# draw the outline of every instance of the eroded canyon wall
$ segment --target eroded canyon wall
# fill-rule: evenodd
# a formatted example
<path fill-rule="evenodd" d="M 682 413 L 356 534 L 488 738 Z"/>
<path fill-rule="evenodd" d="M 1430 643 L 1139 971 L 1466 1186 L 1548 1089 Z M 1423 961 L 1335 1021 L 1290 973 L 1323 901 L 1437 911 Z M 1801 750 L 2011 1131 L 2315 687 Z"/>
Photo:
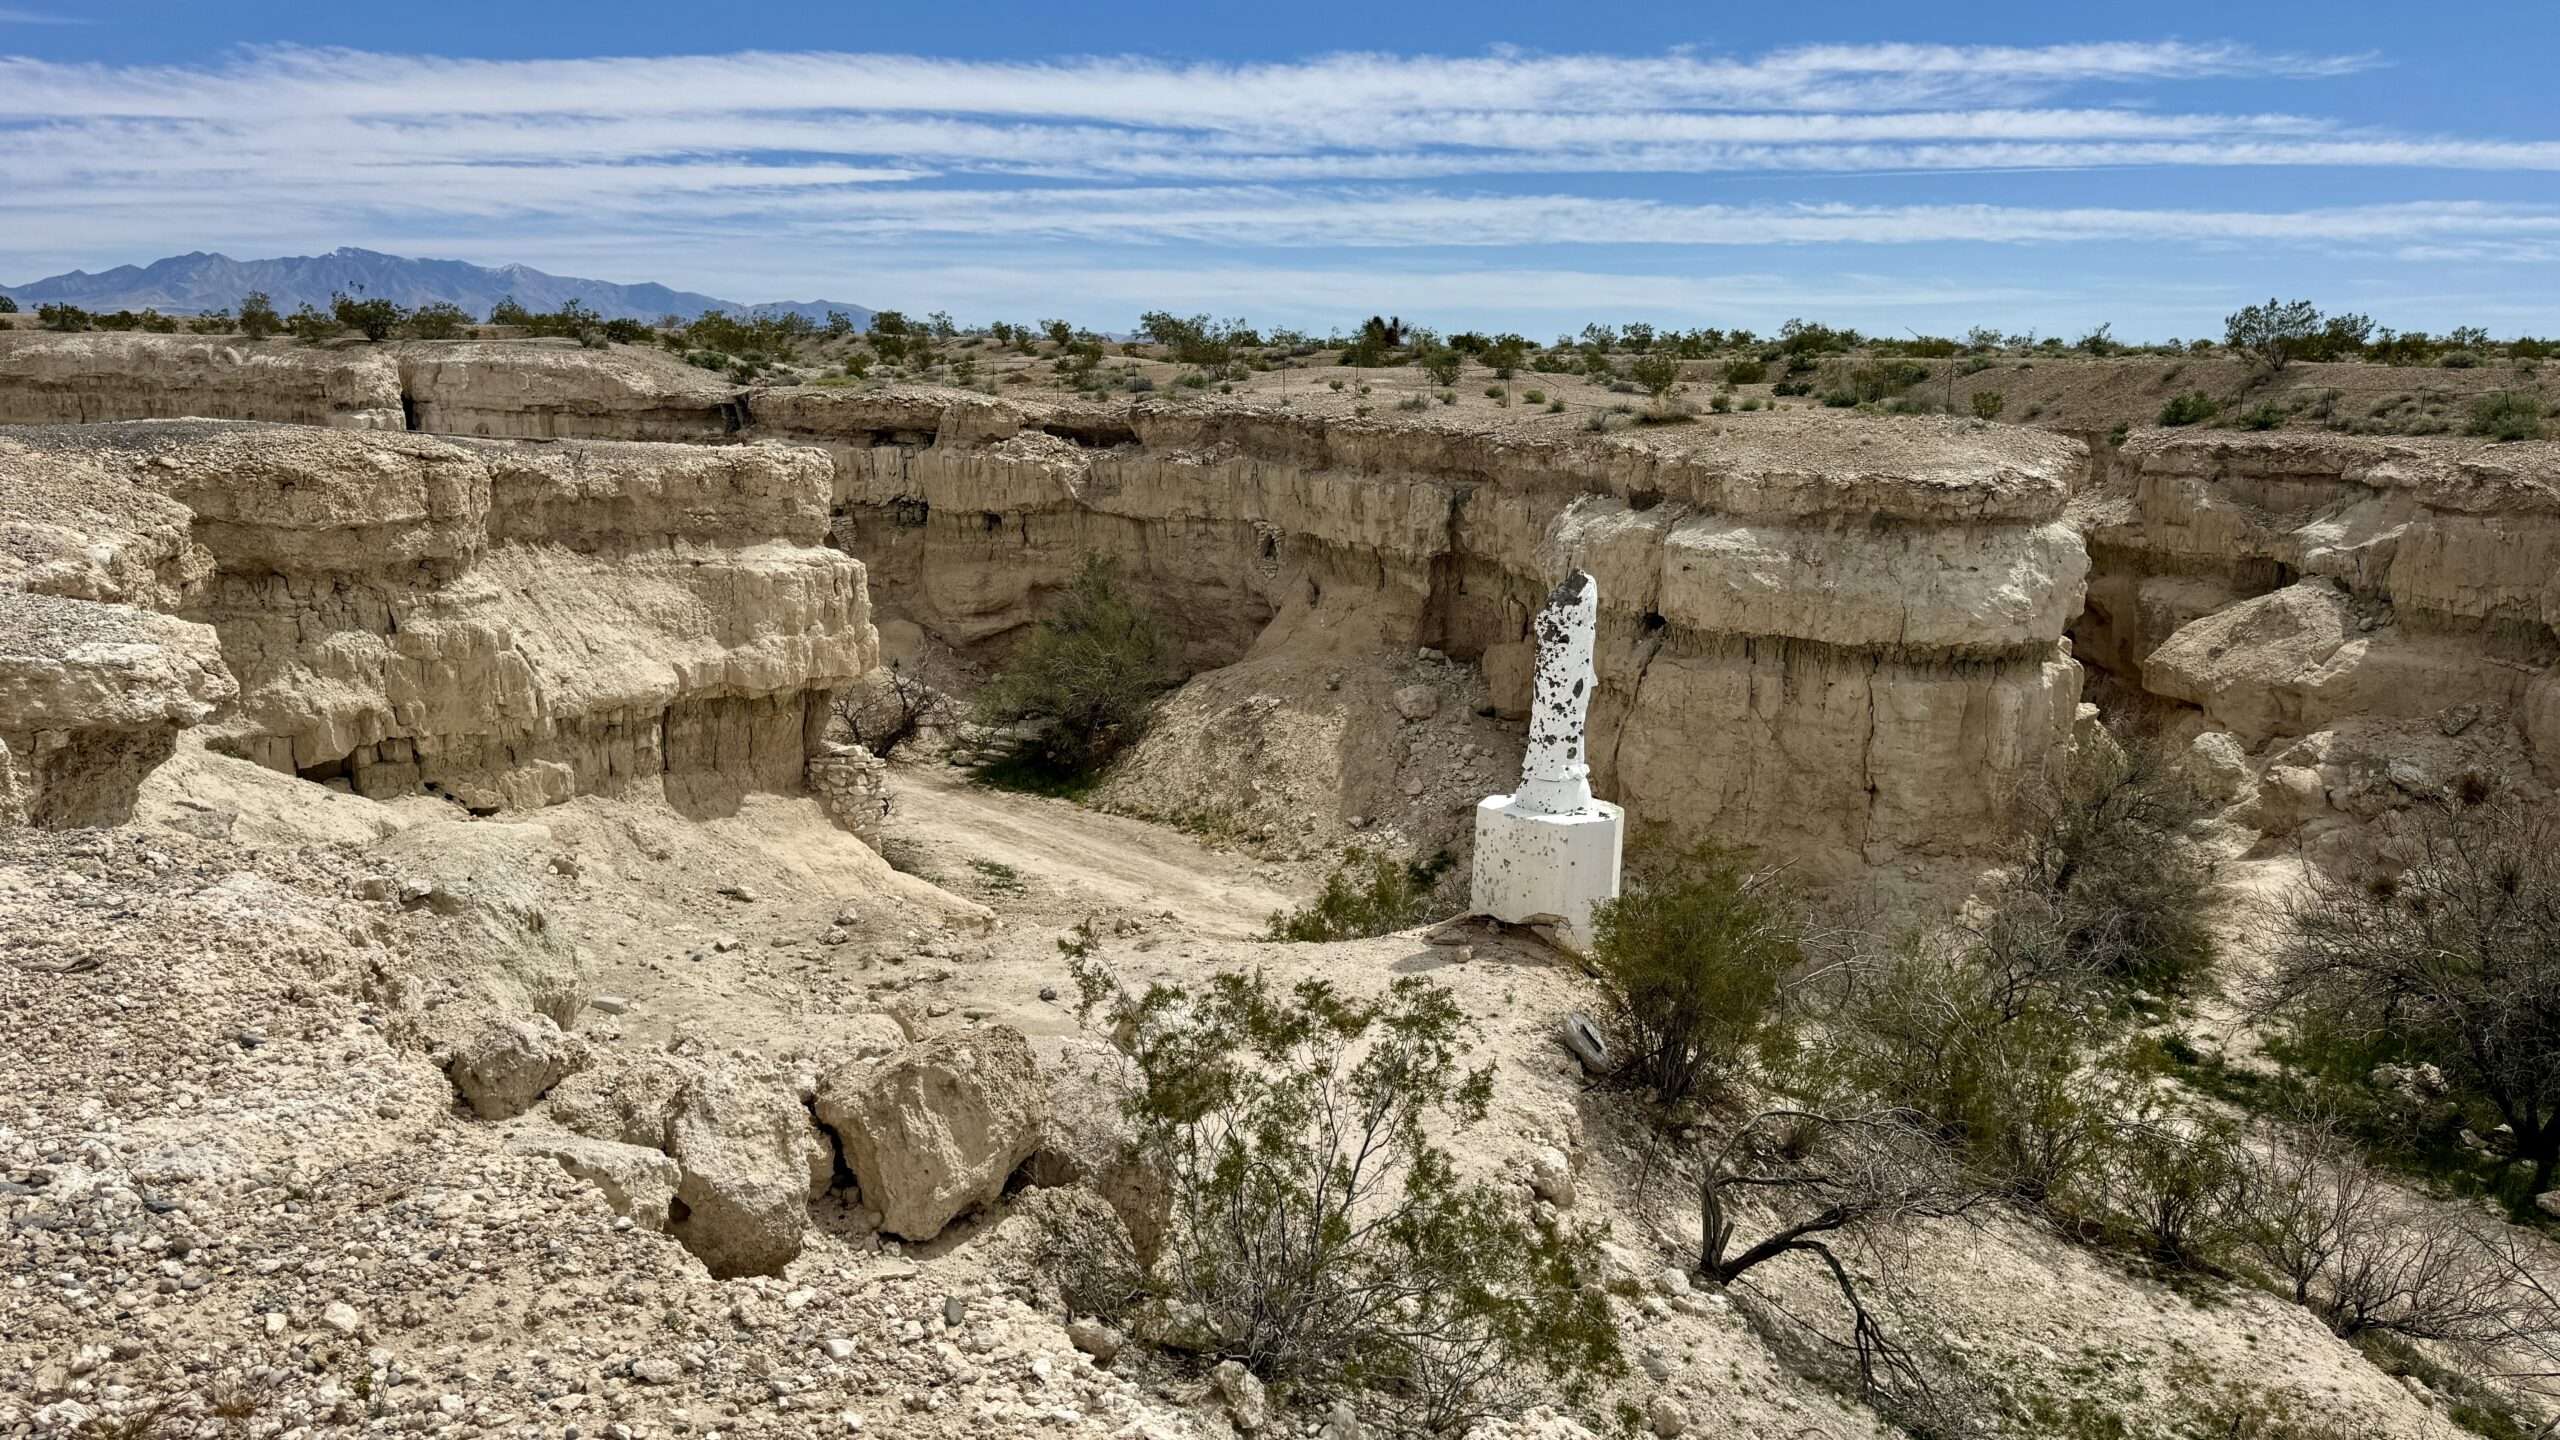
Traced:
<path fill-rule="evenodd" d="M 1796 417 L 1623 436 L 1529 437 L 1413 424 L 1317 424 L 1284 415 L 1165 403 L 1103 413 L 956 399 L 936 418 L 908 399 L 842 394 L 797 410 L 758 396 L 758 430 L 789 424 L 836 455 L 846 516 L 838 531 L 905 615 L 964 648 L 1018 629 L 1091 552 L 1110 554 L 1175 623 L 1198 665 L 1232 665 L 1252 682 L 1204 687 L 1306 698 L 1356 658 L 1429 647 L 1486 664 L 1497 694 L 1525 671 L 1528 619 L 1557 572 L 1579 563 L 1601 578 L 1604 631 L 1591 747 L 1599 786 L 1642 818 L 1766 847 L 1830 868 L 1981 851 L 1999 832 L 2004 807 L 2069 730 L 2080 677 L 2060 639 L 2080 603 L 2086 555 L 2060 514 L 2083 455 L 2077 443 L 2027 432 L 1921 422 Z M 1151 745 L 1217 745 L 1218 716 L 1185 717 L 1181 704 Z M 1192 768 L 1201 787 L 1238 786 L 1239 773 L 1207 754 Z"/>
<path fill-rule="evenodd" d="M 1330 421 L 1192 401 L 1043 405 L 924 387 L 738 389 L 653 352 L 502 341 L 277 351 L 308 368 L 353 365 L 376 377 L 336 415 L 279 396 L 277 418 L 352 424 L 391 405 L 416 429 L 530 439 L 582 435 L 814 445 L 832 468 L 831 540 L 867 564 L 885 609 L 963 651 L 997 652 L 1092 553 L 1115 557 L 1130 585 L 1173 623 L 1194 679 L 1137 758 L 1157 810 L 1225 806 L 1268 739 L 1234 714 L 1300 710 L 1327 736 L 1340 772 L 1289 797 L 1314 812 L 1269 819 L 1336 827 L 1379 806 L 1374 783 L 1396 764 L 1352 753 L 1398 724 L 1375 677 L 1379 660 L 1423 648 L 1483 664 L 1497 708 L 1524 682 L 1528 615 L 1562 567 L 1580 562 L 1602 577 L 1604 637 L 1592 748 L 1600 786 L 1644 819 L 1759 845 L 1831 868 L 1978 852 L 1998 835 L 2003 806 L 2068 732 L 2080 677 L 2060 638 L 2081 597 L 2084 557 L 2060 510 L 2085 458 L 2077 442 L 2029 431 L 1925 421 L 1775 415 L 1605 436 L 1417 422 Z M 207 587 L 205 613 L 228 616 L 250 749 L 303 773 L 385 770 L 401 785 L 420 759 L 413 731 L 480 738 L 437 743 L 507 794 L 607 783 L 650 753 L 619 726 L 689 681 L 654 687 L 616 679 L 646 667 L 609 658 L 543 671 L 580 720 L 546 719 L 517 675 L 542 663 L 531 649 L 499 647 L 476 615 L 538 610 L 546 634 L 629 632 L 654 656 L 681 577 L 616 560 L 611 584 L 559 562 L 530 563 L 506 520 L 566 481 L 499 482 L 547 449 L 447 447 L 492 476 L 490 534 L 517 549 L 460 561 L 439 551 L 435 516 L 386 530 L 370 519 L 268 568 L 247 554 Z M 387 561 L 448 566 L 435 605 L 392 624 L 376 589 L 318 567 L 320 550 L 385 548 Z M 721 584 L 777 587 L 745 608 L 797 613 L 796 582 L 731 567 Z M 187 403 L 177 390 L 119 395 L 101 382 L 76 413 Z M 23 408 L 28 356 L 0 349 L 0 418 Z M 336 640 L 317 648 L 286 636 L 274 616 L 310 611 Z M 206 350 L 199 366 L 252 371 L 271 354 Z M 210 506 L 206 545 L 224 549 L 221 506 Z M 591 592 L 604 614 L 569 614 Z"/>
<path fill-rule="evenodd" d="M 811 449 L 571 442 L 530 446 L 263 424 L 166 421 L 0 430 L 0 501 L 11 564 L 0 572 L 0 708 L 45 733 L 12 743 L 18 814 L 41 820 L 113 813 L 81 770 L 46 755 L 161 742 L 179 725 L 207 723 L 218 744 L 272 767 L 376 796 L 437 792 L 483 812 L 650 782 L 681 806 L 710 813 L 751 789 L 794 789 L 823 728 L 826 695 L 872 666 L 878 654 L 859 562 L 824 544 L 833 472 Z M 69 694 L 108 665 L 143 674 L 151 683 L 123 683 L 119 704 L 19 703 L 28 693 Z"/>
<path fill-rule="evenodd" d="M 2229 735 L 2235 783 L 2253 821 L 2276 836 L 2336 837 L 2376 814 L 2440 792 L 2465 774 L 2529 784 L 2560 778 L 2560 447 L 2548 442 L 2499 444 L 2446 438 L 2387 439 L 2290 433 L 2150 432 L 2135 435 L 2097 470 L 2072 508 L 2095 559 L 2087 612 L 2073 629 L 2082 657 L 2126 685 L 2185 708 L 2184 729 Z"/>

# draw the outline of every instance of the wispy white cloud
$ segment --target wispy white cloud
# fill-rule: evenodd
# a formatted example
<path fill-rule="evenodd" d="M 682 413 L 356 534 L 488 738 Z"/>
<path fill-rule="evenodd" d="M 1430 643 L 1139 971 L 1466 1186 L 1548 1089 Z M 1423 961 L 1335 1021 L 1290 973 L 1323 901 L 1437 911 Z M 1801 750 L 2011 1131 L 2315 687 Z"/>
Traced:
<path fill-rule="evenodd" d="M 24 275 L 207 245 L 262 254 L 356 242 L 502 259 L 576 252 L 622 260 L 618 273 L 734 290 L 723 274 L 814 275 L 848 257 L 897 253 L 955 287 L 1022 273 L 1133 273 L 1092 262 L 1110 246 L 1171 256 L 1147 274 L 1213 276 L 1259 294 L 1241 252 L 1546 250 L 1539 283 L 1625 290 L 1569 258 L 1589 245 L 1677 248 L 2148 245 L 2189 249 L 2316 247 L 2408 262 L 2457 256 L 2543 264 L 2560 252 L 2560 207 L 2462 201 L 2295 209 L 2193 203 L 2152 208 L 2058 204 L 1687 203 L 1613 195 L 1629 176 L 1944 174 L 2126 168 L 2226 171 L 2234 167 L 2535 173 L 2560 172 L 2560 138 L 2390 132 L 2282 102 L 2287 86 L 2352 74 L 2379 63 L 2367 54 L 2274 53 L 2226 43 L 2128 42 L 2058 46 L 1816 45 L 1764 53 L 1331 55 L 1275 65 L 1195 64 L 1111 55 L 1029 63 L 820 52 L 494 61 L 287 47 L 245 51 L 197 66 L 117 66 L 0 56 L 0 142 L 12 156 L 0 203 L 0 274 Z M 2181 82 L 2261 80 L 2266 110 L 2180 109 Z M 1325 293 L 1342 268 L 1280 265 L 1304 293 Z"/>
<path fill-rule="evenodd" d="M 86 25 L 96 23 L 91 17 L 72 16 L 13 7 L 0 6 L 0 25 L 31 25 L 46 26 L 69 25 Z"/>

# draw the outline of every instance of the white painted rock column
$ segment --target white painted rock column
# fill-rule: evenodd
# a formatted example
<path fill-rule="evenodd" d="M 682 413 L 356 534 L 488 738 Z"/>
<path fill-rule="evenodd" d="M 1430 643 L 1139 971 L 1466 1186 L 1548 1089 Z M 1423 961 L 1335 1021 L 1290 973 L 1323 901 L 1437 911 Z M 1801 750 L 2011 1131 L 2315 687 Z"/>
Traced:
<path fill-rule="evenodd" d="M 1577 569 L 1556 586 L 1534 622 L 1537 656 L 1529 733 L 1521 783 L 1516 794 L 1488 796 L 1477 806 L 1472 881 L 1473 910 L 1509 923 L 1551 926 L 1571 946 L 1588 948 L 1593 907 L 1619 893 L 1624 826 L 1622 809 L 1591 796 L 1584 732 L 1596 676 L 1593 665 L 1597 610 L 1597 583 Z"/>

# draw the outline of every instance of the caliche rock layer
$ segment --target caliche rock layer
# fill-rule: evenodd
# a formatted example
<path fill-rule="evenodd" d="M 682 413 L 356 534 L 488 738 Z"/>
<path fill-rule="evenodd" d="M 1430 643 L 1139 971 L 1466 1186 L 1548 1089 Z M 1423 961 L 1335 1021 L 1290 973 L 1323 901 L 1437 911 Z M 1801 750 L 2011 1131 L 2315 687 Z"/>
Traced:
<path fill-rule="evenodd" d="M 817 1118 L 835 1133 L 867 1207 L 880 1212 L 882 1230 L 912 1240 L 930 1240 L 961 1213 L 999 1199 L 1008 1176 L 1040 1147 L 1047 1118 L 1047 1099 L 1024 1036 L 1009 1027 L 992 1026 L 924 1042 L 886 1057 L 841 1063 L 819 1078 L 815 1103 Z"/>
<path fill-rule="evenodd" d="M 2110 458 L 2072 505 L 2096 561 L 2086 610 L 2072 628 L 2082 658 L 2124 684 L 2179 703 L 2241 818 L 2279 837 L 2341 836 L 2358 821 L 2436 793 L 2466 774 L 2547 785 L 2560 775 L 2560 443 L 2499 444 L 2443 438 L 2389 440 L 2328 435 L 2155 432 L 2137 435 Z"/>
<path fill-rule="evenodd" d="M 436 792 L 483 812 L 651 783 L 694 812 L 719 811 L 746 789 L 795 789 L 823 734 L 826 695 L 873 665 L 877 651 L 860 564 L 824 544 L 831 473 L 817 451 L 768 446 L 707 448 L 574 442 L 536 447 L 278 426 L 177 421 L 0 432 L 0 504 L 35 559 L 1 575 L 0 739 L 18 754 L 28 732 L 146 736 L 209 717 L 222 746 L 270 767 L 377 797 Z M 19 789 L 61 790 L 78 766 L 39 760 L 45 770 Z M 76 807 L 35 797 L 18 807 L 37 815 Z"/>

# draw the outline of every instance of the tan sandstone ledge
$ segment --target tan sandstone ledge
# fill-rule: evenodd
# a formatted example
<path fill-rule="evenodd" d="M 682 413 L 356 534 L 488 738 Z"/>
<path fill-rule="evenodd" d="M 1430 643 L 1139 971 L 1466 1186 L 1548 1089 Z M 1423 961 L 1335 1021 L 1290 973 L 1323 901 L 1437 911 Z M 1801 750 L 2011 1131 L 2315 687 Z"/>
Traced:
<path fill-rule="evenodd" d="M 208 711 L 221 744 L 273 767 L 373 794 L 440 791 L 480 810 L 535 804 L 639 782 L 664 783 L 677 802 L 715 808 L 744 788 L 795 789 L 823 728 L 826 694 L 874 665 L 878 649 L 859 563 L 824 545 L 830 477 L 824 458 L 809 449 L 572 443 L 532 448 L 290 426 L 170 421 L 0 431 L 0 504 L 12 543 L 0 604 L 24 614 L 73 604 L 98 627 L 157 627 L 159 659 L 123 663 Z M 87 711 L 89 728 L 132 729 L 137 710 L 165 728 L 203 717 L 176 704 L 101 696 Z M 17 625 L 20 670 L 76 658 L 45 636 L 77 632 Z M 79 730 L 83 721 L 48 703 L 48 728 Z M 214 676 L 187 690 L 191 660 Z M 22 791 L 45 784 L 20 761 Z"/>

